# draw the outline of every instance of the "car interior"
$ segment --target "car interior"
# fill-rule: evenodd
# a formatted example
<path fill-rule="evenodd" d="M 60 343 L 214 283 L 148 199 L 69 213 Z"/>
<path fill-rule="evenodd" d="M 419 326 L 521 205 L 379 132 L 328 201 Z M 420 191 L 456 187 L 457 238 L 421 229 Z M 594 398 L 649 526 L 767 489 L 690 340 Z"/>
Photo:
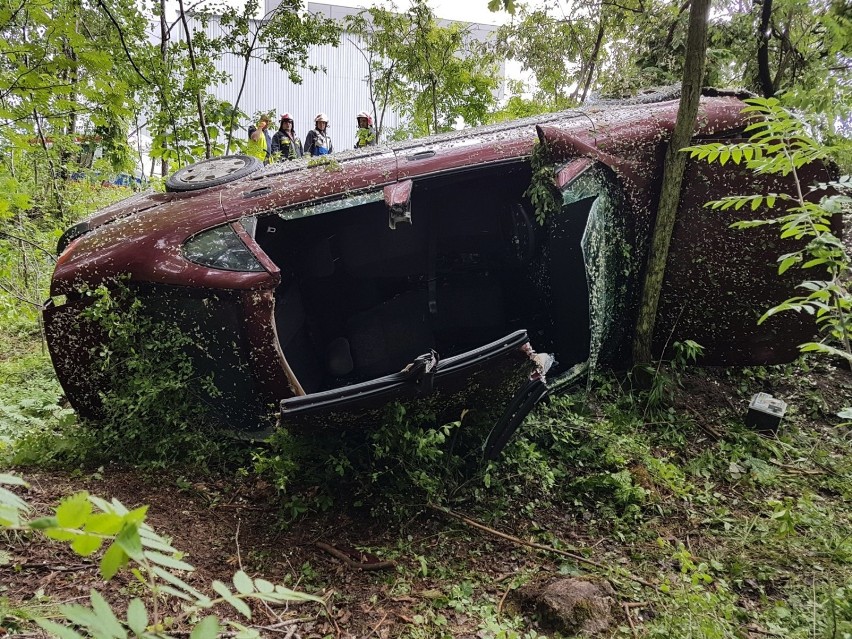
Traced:
<path fill-rule="evenodd" d="M 411 223 L 389 224 L 389 211 L 383 198 L 339 199 L 320 214 L 300 215 L 291 209 L 257 217 L 254 239 L 281 271 L 282 279 L 276 294 L 275 321 L 279 341 L 287 360 L 307 394 L 357 383 L 399 371 L 419 355 L 434 350 L 442 358 L 470 351 L 519 329 L 526 329 L 536 351 L 554 353 L 562 369 L 588 357 L 589 297 L 580 241 L 593 197 L 571 205 L 578 211 L 540 225 L 525 192 L 532 179 L 528 161 L 498 166 L 479 167 L 415 179 L 410 200 Z"/>

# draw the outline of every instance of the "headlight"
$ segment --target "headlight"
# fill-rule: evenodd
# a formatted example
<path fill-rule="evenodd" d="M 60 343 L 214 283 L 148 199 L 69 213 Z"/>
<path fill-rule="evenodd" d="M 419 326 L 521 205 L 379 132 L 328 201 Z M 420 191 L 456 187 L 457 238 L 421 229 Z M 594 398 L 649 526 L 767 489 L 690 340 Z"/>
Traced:
<path fill-rule="evenodd" d="M 232 271 L 257 272 L 265 270 L 234 230 L 230 225 L 224 225 L 200 233 L 190 238 L 183 246 L 183 255 L 189 260 L 197 264 L 213 268 Z"/>

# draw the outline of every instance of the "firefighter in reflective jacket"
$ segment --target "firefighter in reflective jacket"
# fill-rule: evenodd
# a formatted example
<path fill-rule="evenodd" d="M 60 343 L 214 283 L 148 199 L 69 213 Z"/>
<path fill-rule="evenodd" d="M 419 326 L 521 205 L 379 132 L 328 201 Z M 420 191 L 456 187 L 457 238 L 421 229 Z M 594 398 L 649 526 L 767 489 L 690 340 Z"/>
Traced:
<path fill-rule="evenodd" d="M 324 113 L 319 113 L 315 118 L 315 128 L 306 135 L 304 150 L 305 154 L 313 156 L 317 156 L 329 154 L 333 152 L 333 147 L 331 139 L 327 132 L 328 122 L 328 116 Z"/>
<path fill-rule="evenodd" d="M 366 111 L 362 111 L 357 114 L 356 118 L 357 124 L 355 149 L 367 146 L 377 145 L 377 138 L 375 129 L 372 124 L 372 118 Z"/>
<path fill-rule="evenodd" d="M 293 160 L 303 156 L 303 149 L 302 142 L 295 133 L 293 119 L 291 115 L 285 112 L 281 117 L 279 128 L 272 138 L 271 145 L 271 152 L 273 157 L 279 161 Z"/>

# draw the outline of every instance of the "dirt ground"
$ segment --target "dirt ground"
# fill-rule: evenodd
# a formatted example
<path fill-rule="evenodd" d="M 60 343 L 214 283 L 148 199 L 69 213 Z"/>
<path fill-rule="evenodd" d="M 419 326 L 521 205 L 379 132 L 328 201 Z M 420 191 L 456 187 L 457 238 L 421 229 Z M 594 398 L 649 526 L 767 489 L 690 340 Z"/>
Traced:
<path fill-rule="evenodd" d="M 177 471 L 140 472 L 134 469 L 103 468 L 91 473 L 17 470 L 31 485 L 24 495 L 34 508 L 33 516 L 46 514 L 65 496 L 83 490 L 105 498 L 116 498 L 128 507 L 149 504 L 147 521 L 178 548 L 197 570 L 186 581 L 207 592 L 214 578 L 228 583 L 236 570 L 325 598 L 329 610 L 310 602 L 276 608 L 254 605 L 252 624 L 266 637 L 286 637 L 290 639 L 392 637 L 435 637 L 481 638 L 494 636 L 481 630 L 482 619 L 469 612 L 478 601 L 496 602 L 497 614 L 524 614 L 514 605 L 519 576 L 539 578 L 557 575 L 569 563 L 554 554 L 539 552 L 426 508 L 400 528 L 354 509 L 304 517 L 284 526 L 273 488 L 259 480 L 216 476 L 196 482 Z M 20 534 L 0 541 L 0 607 L 40 606 L 43 614 L 59 603 L 86 602 L 90 588 L 98 588 L 121 612 L 123 603 L 142 592 L 126 570 L 106 584 L 98 576 L 97 557 L 83 560 L 60 543 L 38 542 Z M 605 566 L 636 567 L 636 559 L 654 555 L 655 539 L 627 545 L 583 519 L 583 512 L 552 509 L 509 513 L 503 520 L 482 523 L 521 538 L 532 539 L 544 532 L 564 548 L 582 549 L 588 558 Z M 695 455 L 719 434 L 724 415 L 743 414 L 743 396 L 721 370 L 714 375 L 687 375 L 676 408 L 692 417 L 697 426 L 690 445 Z M 763 389 L 789 400 L 803 416 L 809 406 L 829 417 L 852 399 L 852 374 L 834 369 L 830 374 L 815 374 L 809 383 Z M 686 540 L 695 554 L 712 552 L 713 538 L 703 538 L 686 514 L 655 523 L 655 536 Z M 446 634 L 418 634 L 425 608 L 437 600 Z M 0 637 L 44 637 L 32 625 L 22 624 L 14 630 L 0 628 Z M 378 570 L 366 570 L 350 565 L 354 561 L 392 561 L 394 565 Z M 638 585 L 633 596 L 621 584 L 622 605 L 641 602 L 644 594 Z M 456 585 L 467 605 L 454 606 L 447 593 Z M 223 618 L 239 620 L 232 608 L 218 610 Z M 334 556 L 328 547 L 350 555 L 349 564 Z M 651 563 L 643 574 L 654 580 L 655 564 Z M 670 565 L 658 563 L 659 571 L 672 570 Z M 754 591 L 755 607 L 763 595 Z M 828 428 L 826 420 L 813 428 Z M 633 475 L 642 484 L 639 468 Z M 674 497 L 658 495 L 664 501 Z"/>
<path fill-rule="evenodd" d="M 306 639 L 317 637 L 395 637 L 414 622 L 416 605 L 440 592 L 437 583 L 421 572 L 417 556 L 400 556 L 388 570 L 365 570 L 349 566 L 320 546 L 325 544 L 372 564 L 400 545 L 400 529 L 388 530 L 379 522 L 337 514 L 303 520 L 283 531 L 278 524 L 275 508 L 267 491 L 233 483 L 196 483 L 185 489 L 177 488 L 184 480 L 169 472 L 144 477 L 131 470 L 105 470 L 93 476 L 73 477 L 66 473 L 25 473 L 31 489 L 25 494 L 37 513 L 45 513 L 63 497 L 81 490 L 120 501 L 128 506 L 150 505 L 147 521 L 160 533 L 171 538 L 172 545 L 186 553 L 185 560 L 197 568 L 187 581 L 200 589 L 217 579 L 228 583 L 240 566 L 250 575 L 322 596 L 330 601 L 331 618 L 314 604 L 291 605 L 287 610 L 255 607 L 252 625 L 260 627 L 265 636 L 287 636 Z M 21 537 L 10 544 L 10 565 L 1 569 L 5 590 L 0 595 L 14 602 L 26 602 L 48 594 L 54 603 L 84 602 L 93 586 L 114 602 L 133 593 L 133 577 L 123 572 L 106 584 L 98 577 L 97 560 L 81 559 L 60 543 L 30 543 Z M 465 560 L 483 581 L 494 583 L 491 594 L 499 598 L 505 594 L 504 582 L 527 566 L 547 570 L 548 563 L 509 542 L 483 536 L 471 537 L 470 530 L 437 514 L 423 513 L 409 528 L 415 532 L 405 536 L 405 546 L 417 548 L 429 558 L 429 548 L 438 552 L 436 559 L 442 561 Z M 447 621 L 458 637 L 476 637 L 476 622 L 460 615 Z M 224 616 L 238 620 L 232 609 L 223 609 Z M 369 555 L 360 555 L 354 549 L 371 549 Z M 396 578 L 400 569 L 409 575 L 403 580 Z M 35 631 L 27 636 L 42 636 Z"/>

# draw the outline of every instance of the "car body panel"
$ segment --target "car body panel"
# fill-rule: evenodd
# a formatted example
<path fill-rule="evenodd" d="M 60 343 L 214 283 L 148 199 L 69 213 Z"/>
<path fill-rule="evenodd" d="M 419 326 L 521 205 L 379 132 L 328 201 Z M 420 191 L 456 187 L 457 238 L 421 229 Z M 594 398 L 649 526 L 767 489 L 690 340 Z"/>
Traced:
<path fill-rule="evenodd" d="M 288 216 L 299 217 L 299 205 L 337 199 L 342 193 L 351 196 L 362 192 L 378 190 L 397 181 L 397 156 L 392 150 L 384 146 L 367 147 L 367 152 L 354 152 L 325 156 L 323 160 L 307 159 L 292 161 L 284 168 L 268 169 L 246 179 L 223 186 L 221 193 L 227 219 L 231 221 L 258 213 L 281 210 Z"/>

